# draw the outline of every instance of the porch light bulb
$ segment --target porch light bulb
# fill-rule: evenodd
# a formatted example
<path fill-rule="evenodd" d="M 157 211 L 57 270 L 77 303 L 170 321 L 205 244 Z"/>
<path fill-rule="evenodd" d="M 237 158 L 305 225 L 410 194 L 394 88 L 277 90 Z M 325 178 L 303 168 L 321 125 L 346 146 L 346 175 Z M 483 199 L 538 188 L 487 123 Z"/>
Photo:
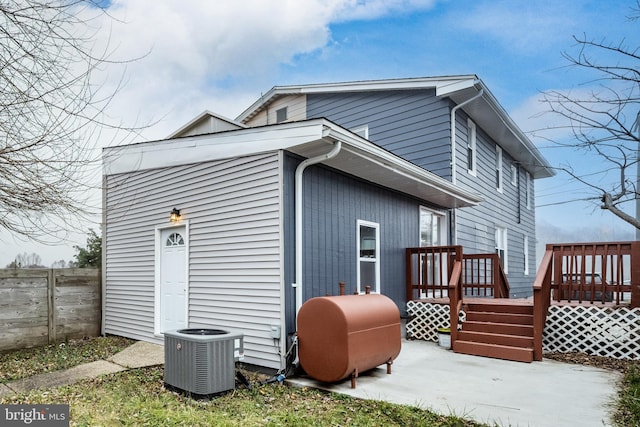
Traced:
<path fill-rule="evenodd" d="M 179 221 L 181 217 L 180 212 L 181 211 L 174 207 L 170 214 L 170 220 L 171 222 L 175 222 Z"/>

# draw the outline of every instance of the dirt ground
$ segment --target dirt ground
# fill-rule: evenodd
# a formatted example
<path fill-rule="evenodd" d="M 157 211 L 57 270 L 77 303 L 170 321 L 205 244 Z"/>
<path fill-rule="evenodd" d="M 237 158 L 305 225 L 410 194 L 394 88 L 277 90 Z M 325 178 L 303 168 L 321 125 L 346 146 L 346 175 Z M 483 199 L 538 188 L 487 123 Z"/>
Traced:
<path fill-rule="evenodd" d="M 583 353 L 545 353 L 543 357 L 561 362 L 585 365 L 624 372 L 629 367 L 635 365 L 640 367 L 640 360 L 633 361 L 616 359 L 608 357 L 587 355 Z"/>

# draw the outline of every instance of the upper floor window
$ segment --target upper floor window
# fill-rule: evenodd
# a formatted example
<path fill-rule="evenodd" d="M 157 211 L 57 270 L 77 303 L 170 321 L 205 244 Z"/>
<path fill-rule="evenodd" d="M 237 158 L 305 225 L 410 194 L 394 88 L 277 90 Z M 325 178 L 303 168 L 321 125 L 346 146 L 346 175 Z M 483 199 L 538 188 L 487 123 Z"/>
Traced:
<path fill-rule="evenodd" d="M 525 172 L 525 187 L 526 185 L 525 192 L 526 208 L 531 210 L 531 176 L 529 172 Z"/>
<path fill-rule="evenodd" d="M 280 123 L 286 121 L 288 117 L 287 116 L 287 108 L 286 106 L 277 110 L 276 111 L 276 123 Z"/>
<path fill-rule="evenodd" d="M 477 150 L 476 148 L 477 144 L 476 125 L 472 120 L 468 119 L 467 122 L 468 131 L 467 136 L 467 167 L 468 171 L 471 175 L 476 176 L 477 170 Z"/>
<path fill-rule="evenodd" d="M 510 181 L 512 186 L 517 186 L 518 175 L 518 171 L 517 167 L 515 163 L 512 163 L 510 167 L 511 177 L 510 176 Z"/>
<path fill-rule="evenodd" d="M 501 147 L 496 146 L 496 163 L 495 167 L 496 169 L 495 173 L 496 181 L 496 187 L 497 191 L 502 192 L 503 190 L 503 153 Z"/>

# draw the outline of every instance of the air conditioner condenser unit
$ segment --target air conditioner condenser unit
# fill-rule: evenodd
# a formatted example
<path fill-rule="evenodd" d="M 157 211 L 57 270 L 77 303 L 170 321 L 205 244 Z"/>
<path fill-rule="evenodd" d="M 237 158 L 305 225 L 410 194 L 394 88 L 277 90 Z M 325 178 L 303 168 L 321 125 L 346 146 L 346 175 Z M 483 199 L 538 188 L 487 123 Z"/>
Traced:
<path fill-rule="evenodd" d="M 195 328 L 164 332 L 165 341 L 164 346 L 165 360 L 164 381 L 167 386 L 192 394 L 197 397 L 218 394 L 235 388 L 235 362 L 243 357 L 243 333 L 222 329 Z"/>

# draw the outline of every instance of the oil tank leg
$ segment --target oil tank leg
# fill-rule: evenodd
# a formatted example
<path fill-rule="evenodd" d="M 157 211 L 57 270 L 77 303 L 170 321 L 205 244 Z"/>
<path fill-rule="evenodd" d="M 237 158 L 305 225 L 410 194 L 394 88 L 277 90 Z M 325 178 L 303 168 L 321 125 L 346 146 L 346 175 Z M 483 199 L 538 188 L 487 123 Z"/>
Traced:
<path fill-rule="evenodd" d="M 387 364 L 387 374 L 391 374 L 391 366 L 393 362 L 393 360 L 391 359 L 389 359 L 386 364 Z"/>
<path fill-rule="evenodd" d="M 351 375 L 351 388 L 354 389 L 356 388 L 356 380 L 358 376 L 358 370 L 356 369 L 354 369 L 354 371 Z"/>

